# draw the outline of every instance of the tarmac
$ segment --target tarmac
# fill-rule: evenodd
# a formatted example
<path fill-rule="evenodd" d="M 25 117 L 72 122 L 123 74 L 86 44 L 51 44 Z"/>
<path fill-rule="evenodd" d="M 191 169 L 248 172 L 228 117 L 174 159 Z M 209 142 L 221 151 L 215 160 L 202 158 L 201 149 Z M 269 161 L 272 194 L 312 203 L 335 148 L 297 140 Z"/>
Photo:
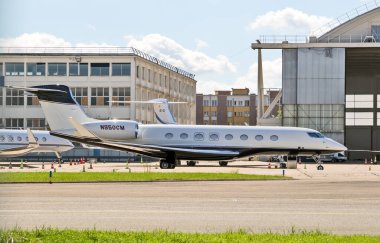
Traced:
<path fill-rule="evenodd" d="M 32 229 L 39 226 L 77 229 L 91 228 L 111 230 L 147 230 L 162 229 L 185 232 L 217 232 L 229 230 L 245 229 L 250 232 L 273 232 L 288 233 L 294 230 L 319 230 L 324 232 L 340 234 L 380 234 L 380 225 L 377 221 L 380 217 L 380 165 L 358 164 L 325 164 L 325 171 L 318 171 L 314 164 L 300 164 L 296 170 L 285 170 L 285 174 L 296 180 L 266 181 L 224 181 L 156 182 L 90 183 L 17 184 L 0 184 L 0 228 L 22 227 Z M 174 172 L 224 172 L 266 174 L 282 174 L 283 169 L 269 169 L 267 163 L 243 161 L 230 164 L 226 167 L 221 167 L 216 163 L 203 162 L 194 167 L 181 166 L 176 168 Z M 106 171 L 127 172 L 126 163 L 110 164 L 93 164 L 93 169 L 88 169 L 90 164 L 86 164 L 86 171 Z M 24 170 L 14 166 L 11 170 L 3 164 L 1 171 L 49 171 L 51 167 L 46 164 L 44 170 L 36 163 L 28 163 Z M 154 171 L 168 173 L 174 170 L 161 170 L 154 165 L 129 164 L 131 171 Z M 55 166 L 57 171 L 81 171 L 83 165 L 71 165 L 65 164 L 60 167 Z"/>

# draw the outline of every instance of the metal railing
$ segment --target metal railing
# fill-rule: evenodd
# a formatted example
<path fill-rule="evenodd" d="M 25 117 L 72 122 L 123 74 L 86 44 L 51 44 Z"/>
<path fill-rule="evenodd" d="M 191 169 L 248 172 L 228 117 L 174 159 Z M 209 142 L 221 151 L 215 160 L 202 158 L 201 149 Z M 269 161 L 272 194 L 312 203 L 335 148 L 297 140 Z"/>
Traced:
<path fill-rule="evenodd" d="M 103 55 L 107 54 L 120 55 L 134 55 L 138 56 L 155 63 L 166 68 L 189 78 L 194 79 L 195 74 L 190 73 L 152 56 L 132 47 L 0 47 L 0 54 L 63 54 L 82 55 L 88 54 L 95 55 Z"/>
<path fill-rule="evenodd" d="M 260 35 L 259 39 L 261 43 L 281 43 L 285 42 L 292 43 L 307 43 L 308 41 L 308 36 L 306 35 Z"/>
<path fill-rule="evenodd" d="M 377 0 L 372 0 L 356 8 L 349 11 L 326 24 L 312 31 L 311 34 L 313 36 L 319 37 L 336 27 L 356 17 L 374 9 L 380 7 L 380 2 Z"/>

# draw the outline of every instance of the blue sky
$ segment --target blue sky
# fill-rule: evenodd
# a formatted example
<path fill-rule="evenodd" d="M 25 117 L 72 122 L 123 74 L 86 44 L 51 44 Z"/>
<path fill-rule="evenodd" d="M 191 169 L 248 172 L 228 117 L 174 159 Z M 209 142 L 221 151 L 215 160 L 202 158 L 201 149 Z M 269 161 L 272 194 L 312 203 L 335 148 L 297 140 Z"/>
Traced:
<path fill-rule="evenodd" d="M 257 1 L 238 0 L 232 1 L 206 0 L 181 1 L 169 0 L 142 0 L 134 1 L 102 0 L 0 0 L 0 46 L 132 46 L 195 74 L 198 82 L 197 92 L 211 93 L 215 89 L 223 89 L 247 87 L 256 92 L 256 65 L 257 53 L 250 49 L 250 44 L 264 34 L 268 35 L 294 34 L 305 35 L 329 21 L 363 4 L 363 0 L 329 1 L 324 0 L 316 1 L 281 1 L 277 0 Z M 279 87 L 281 83 L 281 51 L 264 51 L 264 81 L 267 87 Z"/>

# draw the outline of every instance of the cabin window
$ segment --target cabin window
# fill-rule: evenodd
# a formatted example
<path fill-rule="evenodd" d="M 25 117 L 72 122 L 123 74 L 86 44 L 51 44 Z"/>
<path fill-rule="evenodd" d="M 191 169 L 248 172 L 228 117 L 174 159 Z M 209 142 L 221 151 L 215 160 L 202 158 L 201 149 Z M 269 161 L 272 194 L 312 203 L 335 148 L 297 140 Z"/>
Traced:
<path fill-rule="evenodd" d="M 232 140 L 233 139 L 233 135 L 231 134 L 226 134 L 225 137 L 226 140 Z"/>
<path fill-rule="evenodd" d="M 264 140 L 263 139 L 263 136 L 261 135 L 256 135 L 255 138 L 255 140 L 260 141 Z"/>
<path fill-rule="evenodd" d="M 22 140 L 21 136 L 18 136 L 17 139 L 17 141 L 22 141 Z"/>
<path fill-rule="evenodd" d="M 323 138 L 324 137 L 321 133 L 315 132 L 309 132 L 307 133 L 310 137 L 315 138 Z"/>
<path fill-rule="evenodd" d="M 243 140 L 247 140 L 248 138 L 248 136 L 244 134 L 240 136 L 240 139 Z"/>
<path fill-rule="evenodd" d="M 42 140 L 44 142 L 48 141 L 47 140 L 46 137 L 43 137 Z"/>
<path fill-rule="evenodd" d="M 9 135 L 8 137 L 8 141 L 13 142 L 14 139 L 13 136 Z"/>
<path fill-rule="evenodd" d="M 165 136 L 165 138 L 170 139 L 172 139 L 174 135 L 172 134 L 174 133 L 166 133 Z"/>
<path fill-rule="evenodd" d="M 181 133 L 180 136 L 181 139 L 187 139 L 188 138 L 188 134 L 186 133 Z"/>
<path fill-rule="evenodd" d="M 2 143 L 5 139 L 6 138 L 2 135 L 0 135 L 0 140 Z"/>
<path fill-rule="evenodd" d="M 219 135 L 216 133 L 210 133 L 209 136 L 210 141 L 218 141 L 219 139 Z"/>
<path fill-rule="evenodd" d="M 278 140 L 278 136 L 276 135 L 272 135 L 271 137 L 270 135 L 270 140 L 273 141 L 277 141 Z"/>
<path fill-rule="evenodd" d="M 194 135 L 194 139 L 200 141 L 204 139 L 204 134 L 202 133 L 195 133 Z"/>

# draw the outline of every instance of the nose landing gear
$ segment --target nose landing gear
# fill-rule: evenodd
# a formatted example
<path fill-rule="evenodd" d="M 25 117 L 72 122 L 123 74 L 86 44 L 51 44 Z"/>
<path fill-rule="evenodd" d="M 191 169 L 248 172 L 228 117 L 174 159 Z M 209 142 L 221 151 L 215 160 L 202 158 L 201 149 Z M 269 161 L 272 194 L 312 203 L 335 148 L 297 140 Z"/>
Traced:
<path fill-rule="evenodd" d="M 317 165 L 317 170 L 324 170 L 323 162 L 320 160 L 320 155 L 314 155 L 313 158 Z"/>

